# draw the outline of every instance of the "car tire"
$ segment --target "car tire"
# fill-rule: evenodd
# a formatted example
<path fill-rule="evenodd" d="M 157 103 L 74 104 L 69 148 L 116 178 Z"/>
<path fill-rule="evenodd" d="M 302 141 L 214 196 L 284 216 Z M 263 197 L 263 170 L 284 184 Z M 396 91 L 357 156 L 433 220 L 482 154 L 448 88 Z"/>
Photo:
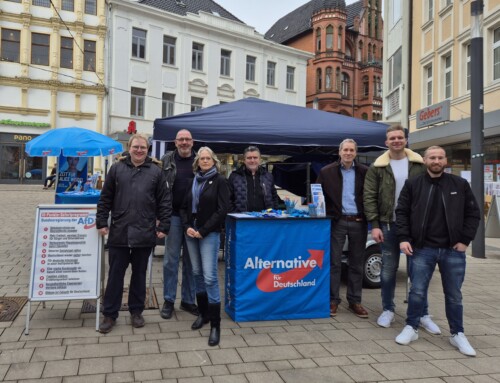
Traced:
<path fill-rule="evenodd" d="M 363 286 L 367 288 L 380 288 L 380 277 L 382 266 L 382 255 L 379 246 L 373 245 L 366 249 L 364 254 L 364 258 L 363 281 Z"/>

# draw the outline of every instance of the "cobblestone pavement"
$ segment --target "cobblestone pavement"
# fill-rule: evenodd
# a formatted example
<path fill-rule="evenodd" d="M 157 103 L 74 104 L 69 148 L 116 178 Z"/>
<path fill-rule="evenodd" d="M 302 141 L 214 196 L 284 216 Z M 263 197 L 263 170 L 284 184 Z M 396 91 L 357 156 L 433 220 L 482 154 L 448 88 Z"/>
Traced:
<path fill-rule="evenodd" d="M 95 332 L 95 314 L 81 314 L 82 301 L 63 301 L 32 304 L 32 316 L 29 336 L 24 335 L 26 305 L 13 322 L 0 322 L 0 382 L 122 382 L 147 381 L 189 383 L 285 382 L 290 383 L 389 381 L 410 382 L 500 382 L 500 239 L 487 239 L 487 259 L 468 258 L 467 274 L 463 290 L 465 311 L 464 315 L 466 334 L 478 353 L 476 358 L 464 357 L 449 344 L 443 297 L 439 273 L 435 273 L 429 292 L 431 314 L 444 331 L 440 337 L 420 331 L 420 339 L 409 346 L 398 346 L 393 340 L 404 325 L 406 277 L 403 264 L 398 275 L 396 321 L 389 330 L 375 325 L 380 309 L 380 290 L 363 290 L 363 303 L 369 312 L 369 319 L 359 319 L 347 310 L 343 302 L 335 319 L 327 319 L 236 323 L 223 313 L 221 344 L 217 347 L 208 347 L 207 342 L 208 328 L 194 332 L 189 328 L 195 317 L 178 309 L 179 300 L 172 320 L 163 320 L 157 310 L 145 310 L 146 326 L 137 330 L 131 327 L 128 313 L 122 313 L 112 333 L 104 335 Z M 0 185 L 0 214 L 4 223 L 0 236 L 0 296 L 27 297 L 36 205 L 53 202 L 53 191 L 42 191 L 41 186 Z M 161 306 L 162 288 L 162 258 L 153 258 L 153 284 Z"/>

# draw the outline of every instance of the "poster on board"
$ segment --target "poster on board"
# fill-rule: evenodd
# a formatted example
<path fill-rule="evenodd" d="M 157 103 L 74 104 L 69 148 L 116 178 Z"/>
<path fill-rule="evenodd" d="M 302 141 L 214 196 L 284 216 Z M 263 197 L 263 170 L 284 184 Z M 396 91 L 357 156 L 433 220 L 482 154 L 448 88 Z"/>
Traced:
<path fill-rule="evenodd" d="M 87 179 L 88 161 L 88 157 L 68 157 L 61 155 L 59 157 L 59 170 L 57 188 L 56 193 L 60 193 L 68 191 L 74 191 L 78 186 L 78 182 L 82 186 L 84 185 Z"/>
<path fill-rule="evenodd" d="M 96 299 L 100 293 L 100 252 L 102 238 L 96 229 L 96 205 L 41 205 L 37 207 L 32 259 L 29 295 L 31 301 L 83 299 Z"/>

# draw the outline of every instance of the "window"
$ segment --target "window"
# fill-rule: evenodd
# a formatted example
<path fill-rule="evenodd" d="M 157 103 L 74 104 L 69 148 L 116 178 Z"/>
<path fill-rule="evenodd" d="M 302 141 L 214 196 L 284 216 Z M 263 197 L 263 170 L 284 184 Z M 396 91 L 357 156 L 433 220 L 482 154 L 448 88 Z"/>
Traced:
<path fill-rule="evenodd" d="M 338 31 L 337 42 L 337 50 L 342 51 L 342 27 L 339 27 Z"/>
<path fill-rule="evenodd" d="M 130 112 L 131 116 L 136 117 L 144 117 L 145 99 L 145 89 L 132 87 L 131 90 L 131 110 Z"/>
<path fill-rule="evenodd" d="M 132 57 L 138 58 L 145 59 L 146 55 L 146 38 L 147 32 L 144 30 L 139 29 L 135 28 L 132 28 Z"/>
<path fill-rule="evenodd" d="M 425 76 L 425 86 L 426 104 L 427 106 L 432 105 L 432 101 L 433 97 L 432 93 L 433 83 L 433 73 L 432 64 L 430 64 L 424 68 Z"/>
<path fill-rule="evenodd" d="M 50 7 L 50 0 L 33 0 L 32 3 L 35 6 Z"/>
<path fill-rule="evenodd" d="M 368 61 L 369 63 L 372 62 L 373 57 L 372 56 L 372 47 L 370 43 L 368 45 Z"/>
<path fill-rule="evenodd" d="M 341 68 L 337 67 L 335 73 L 335 90 L 339 92 L 341 91 L 341 84 L 340 69 Z"/>
<path fill-rule="evenodd" d="M 286 89 L 289 90 L 294 90 L 294 76 L 295 68 L 290 66 L 287 66 L 286 79 Z"/>
<path fill-rule="evenodd" d="M 163 63 L 170 65 L 175 65 L 175 54 L 176 42 L 176 38 L 168 36 L 164 36 L 163 39 Z"/>
<path fill-rule="evenodd" d="M 330 24 L 326 29 L 326 49 L 328 50 L 332 50 L 333 48 L 333 28 Z"/>
<path fill-rule="evenodd" d="M 61 68 L 65 68 L 72 69 L 73 67 L 73 39 L 71 38 L 65 37 L 61 37 L 60 58 L 60 66 Z"/>
<path fill-rule="evenodd" d="M 195 97 L 191 97 L 191 111 L 194 111 L 202 109 L 202 107 L 203 99 L 201 98 Z"/>
<path fill-rule="evenodd" d="M 368 97 L 369 95 L 369 80 L 368 76 L 364 76 L 362 80 L 362 93 L 363 97 Z"/>
<path fill-rule="evenodd" d="M 349 98 L 350 80 L 349 76 L 345 73 L 342 73 L 342 77 L 341 92 L 343 97 L 345 98 Z"/>
<path fill-rule="evenodd" d="M 62 10 L 69 11 L 73 12 L 74 10 L 74 0 L 62 0 L 61 7 Z"/>
<path fill-rule="evenodd" d="M 402 17 L 402 4 L 403 0 L 391 0 L 389 7 L 389 12 L 392 12 L 392 18 L 390 18 L 391 24 L 388 26 L 390 27 L 394 26 Z"/>
<path fill-rule="evenodd" d="M 364 120 L 368 120 L 368 114 L 366 113 L 362 113 L 362 119 Z"/>
<path fill-rule="evenodd" d="M 21 0 L 6 0 L 8 1 L 16 3 L 21 3 Z"/>
<path fill-rule="evenodd" d="M 326 90 L 331 90 L 332 88 L 332 69 L 331 67 L 327 67 L 326 69 L 325 76 L 325 86 Z"/>
<path fill-rule="evenodd" d="M 427 6 L 427 21 L 433 20 L 434 14 L 434 0 L 427 0 L 426 4 Z"/>
<path fill-rule="evenodd" d="M 97 13 L 97 0 L 85 0 L 85 14 L 96 15 Z"/>
<path fill-rule="evenodd" d="M 49 65 L 50 38 L 50 36 L 46 34 L 32 33 L 31 59 L 31 64 L 44 65 Z"/>
<path fill-rule="evenodd" d="M 493 80 L 497 80 L 500 79 L 500 28 L 498 28 L 494 30 L 493 35 L 493 52 L 494 50 L 493 57 Z"/>
<path fill-rule="evenodd" d="M 319 28 L 317 28 L 316 33 L 316 51 L 319 52 L 321 51 L 321 29 Z"/>
<path fill-rule="evenodd" d="M 255 80 L 255 73 L 256 57 L 250 56 L 246 56 L 246 80 L 254 82 Z"/>
<path fill-rule="evenodd" d="M 95 66 L 96 64 L 96 41 L 84 40 L 84 66 L 83 70 L 86 71 L 90 71 L 95 72 L 96 70 Z"/>
<path fill-rule="evenodd" d="M 268 61 L 267 64 L 267 85 L 270 86 L 275 86 L 276 64 L 275 62 Z"/>
<path fill-rule="evenodd" d="M 175 96 L 176 95 L 167 93 L 163 93 L 162 96 L 162 117 L 169 117 L 174 115 Z"/>
<path fill-rule="evenodd" d="M 388 73 L 389 77 L 388 82 L 388 90 L 390 91 L 397 87 L 401 84 L 402 74 L 402 51 L 400 47 L 388 61 L 389 68 Z"/>
<path fill-rule="evenodd" d="M 192 47 L 192 69 L 202 71 L 203 69 L 203 55 L 204 45 L 199 43 L 193 42 Z"/>
<path fill-rule="evenodd" d="M 451 54 L 447 54 L 443 59 L 444 69 L 444 98 L 446 99 L 451 98 L 452 94 L 452 63 Z"/>
<path fill-rule="evenodd" d="M 471 88 L 471 46 L 469 43 L 466 47 L 466 89 L 468 92 Z"/>
<path fill-rule="evenodd" d="M 374 76 L 373 79 L 373 91 L 374 97 L 382 98 L 382 85 L 381 78 L 377 76 Z"/>
<path fill-rule="evenodd" d="M 317 91 L 321 91 L 322 87 L 322 72 L 321 68 L 318 68 L 316 74 L 316 89 Z"/>
<path fill-rule="evenodd" d="M 362 41 L 360 41 L 358 47 L 357 61 L 360 62 L 364 61 L 363 60 L 363 45 Z"/>
<path fill-rule="evenodd" d="M 7 61 L 14 62 L 20 62 L 20 31 L 18 30 L 7 29 L 3 28 L 1 35 L 1 55 L 2 59 Z"/>
<path fill-rule="evenodd" d="M 221 49 L 221 60 L 220 75 L 225 76 L 230 76 L 231 58 L 231 51 L 223 49 Z"/>

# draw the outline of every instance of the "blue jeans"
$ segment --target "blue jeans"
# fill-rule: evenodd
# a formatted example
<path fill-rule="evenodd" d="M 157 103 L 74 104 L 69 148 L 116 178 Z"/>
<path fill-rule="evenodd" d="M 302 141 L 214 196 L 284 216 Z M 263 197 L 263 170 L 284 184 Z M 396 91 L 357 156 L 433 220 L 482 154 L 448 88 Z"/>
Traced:
<path fill-rule="evenodd" d="M 181 300 L 189 304 L 193 304 L 195 300 L 195 287 L 191 262 L 185 240 L 184 235 L 184 231 L 180 217 L 171 215 L 171 224 L 169 233 L 165 241 L 165 253 L 163 261 L 163 278 L 164 284 L 163 288 L 164 300 L 174 303 L 176 298 L 178 279 L 179 260 L 182 247 L 182 275 Z"/>
<path fill-rule="evenodd" d="M 441 274 L 442 284 L 445 297 L 445 306 L 446 314 L 450 329 L 450 333 L 453 335 L 464 331 L 463 326 L 463 310 L 461 288 L 464 280 L 466 263 L 465 258 L 465 253 L 457 251 L 451 248 L 426 248 L 414 249 L 414 255 L 409 258 L 412 284 L 409 295 L 406 324 L 410 325 L 414 328 L 418 328 L 420 318 L 423 314 L 429 284 L 437 263 Z"/>
<path fill-rule="evenodd" d="M 196 290 L 196 294 L 207 292 L 209 303 L 220 303 L 220 295 L 218 279 L 218 254 L 220 242 L 220 232 L 212 232 L 202 239 L 193 238 L 186 236 L 186 240 L 193 269 L 193 273 L 195 281 Z"/>
<path fill-rule="evenodd" d="M 400 246 L 396 231 L 396 224 L 393 222 L 389 224 L 381 222 L 380 229 L 382 230 L 384 238 L 384 242 L 381 243 L 382 257 L 381 284 L 381 293 L 383 310 L 386 311 L 386 310 L 394 312 L 395 308 L 394 300 L 396 283 L 396 277 L 399 266 L 400 258 Z M 425 298 L 424 315 L 428 315 L 428 308 L 427 295 Z"/>

